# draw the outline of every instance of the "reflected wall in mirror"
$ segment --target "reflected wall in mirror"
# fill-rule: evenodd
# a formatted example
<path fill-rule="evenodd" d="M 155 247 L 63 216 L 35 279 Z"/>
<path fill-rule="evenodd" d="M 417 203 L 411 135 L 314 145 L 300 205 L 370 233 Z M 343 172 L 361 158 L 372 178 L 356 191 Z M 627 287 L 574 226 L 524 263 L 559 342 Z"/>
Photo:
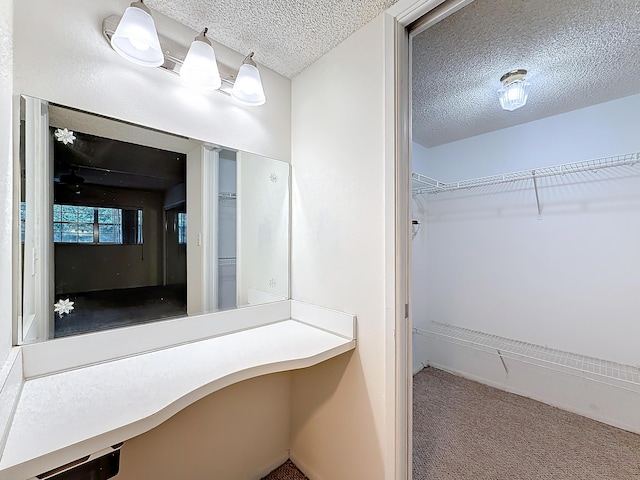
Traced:
<path fill-rule="evenodd" d="M 289 295 L 289 164 L 100 116 L 25 96 L 21 98 L 20 170 L 22 177 L 20 192 L 21 264 L 22 277 L 17 340 L 23 344 L 43 340 L 287 299 Z"/>

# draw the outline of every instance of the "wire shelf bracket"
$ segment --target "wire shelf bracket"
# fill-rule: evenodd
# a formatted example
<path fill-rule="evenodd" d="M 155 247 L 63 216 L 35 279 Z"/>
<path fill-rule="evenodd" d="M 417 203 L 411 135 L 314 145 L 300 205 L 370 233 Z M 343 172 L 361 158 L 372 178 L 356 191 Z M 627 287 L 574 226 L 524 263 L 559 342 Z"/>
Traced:
<path fill-rule="evenodd" d="M 533 183 L 536 201 L 538 215 L 538 219 L 542 218 L 541 217 L 541 209 L 539 196 L 537 183 L 536 176 L 536 171 L 534 170 L 533 169 L 531 173 L 532 177 Z"/>

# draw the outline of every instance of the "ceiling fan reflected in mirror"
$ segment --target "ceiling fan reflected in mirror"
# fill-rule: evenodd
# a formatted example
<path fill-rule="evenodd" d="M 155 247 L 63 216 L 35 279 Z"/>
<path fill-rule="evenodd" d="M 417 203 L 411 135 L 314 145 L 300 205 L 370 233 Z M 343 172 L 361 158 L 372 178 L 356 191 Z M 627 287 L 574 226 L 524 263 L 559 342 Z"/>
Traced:
<path fill-rule="evenodd" d="M 62 174 L 55 178 L 54 177 L 54 182 L 64 185 L 70 186 L 73 190 L 75 194 L 80 194 L 83 188 L 81 188 L 85 181 L 84 177 L 81 176 L 76 173 L 77 167 L 70 167 L 70 174 Z"/>

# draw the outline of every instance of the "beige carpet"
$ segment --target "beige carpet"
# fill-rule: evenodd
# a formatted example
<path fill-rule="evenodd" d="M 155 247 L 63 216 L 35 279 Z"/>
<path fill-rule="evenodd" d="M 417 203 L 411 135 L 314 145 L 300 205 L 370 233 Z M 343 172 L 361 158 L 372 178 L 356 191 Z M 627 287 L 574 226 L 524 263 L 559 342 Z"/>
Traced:
<path fill-rule="evenodd" d="M 427 368 L 414 376 L 413 480 L 558 480 L 563 479 L 596 480 L 640 480 L 640 436 L 522 397 L 479 384 L 432 368 Z"/>
<path fill-rule="evenodd" d="M 296 466 L 291 460 L 287 460 L 285 463 L 269 474 L 261 480 L 309 480 Z"/>

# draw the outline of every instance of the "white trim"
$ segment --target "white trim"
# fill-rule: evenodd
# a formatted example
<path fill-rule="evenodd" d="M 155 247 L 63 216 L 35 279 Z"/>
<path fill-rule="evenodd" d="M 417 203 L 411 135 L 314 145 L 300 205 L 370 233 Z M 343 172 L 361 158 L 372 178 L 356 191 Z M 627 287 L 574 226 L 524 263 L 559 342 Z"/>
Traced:
<path fill-rule="evenodd" d="M 22 333 L 23 311 L 22 299 L 23 283 L 22 277 L 23 267 L 22 255 L 17 255 L 21 246 L 21 232 L 20 205 L 22 185 L 20 161 L 20 139 L 19 116 L 17 112 L 21 112 L 21 105 L 22 97 L 15 95 L 12 103 L 13 111 L 11 126 L 13 162 L 12 161 L 13 174 L 11 179 L 12 185 L 12 217 L 10 225 L 12 232 L 10 246 L 11 250 L 12 274 L 12 300 L 11 345 L 18 345 L 23 337 Z"/>
<path fill-rule="evenodd" d="M 169 320 L 129 327 L 52 340 L 23 346 L 24 362 L 24 374 L 26 378 L 32 378 L 144 353 L 231 333 L 280 321 L 290 318 L 290 301 L 282 301 L 273 303 L 202 315 Z"/>
<path fill-rule="evenodd" d="M 241 291 L 244 287 L 246 282 L 244 272 L 244 266 L 245 260 L 242 249 L 241 240 L 244 234 L 242 230 L 243 220 L 243 193 L 245 185 L 240 179 L 241 175 L 242 161 L 242 153 L 237 151 L 236 156 L 236 305 L 243 305 Z M 291 225 L 291 212 L 290 210 L 289 222 Z M 291 277 L 291 271 L 289 267 L 289 277 Z M 251 192 L 247 192 L 247 195 L 251 195 Z M 291 243 L 288 250 L 291 251 Z"/>
<path fill-rule="evenodd" d="M 10 351 L 6 360 L 0 369 L 0 453 L 4 449 L 10 426 L 11 425 L 22 387 L 23 382 L 22 359 L 22 353 L 20 347 L 15 347 Z"/>
<path fill-rule="evenodd" d="M 429 361 L 428 366 L 504 391 L 535 400 L 548 405 L 633 433 L 640 434 L 640 428 L 637 423 L 627 421 L 622 414 L 618 419 L 600 413 L 596 410 L 578 407 L 573 403 L 563 400 L 551 400 L 549 397 L 524 388 L 520 388 L 504 382 L 493 380 L 481 375 L 469 373 L 468 371 L 435 362 Z M 603 392 L 610 399 L 609 404 L 618 404 L 623 411 L 624 400 L 620 400 L 620 394 L 612 394 L 614 387 L 604 384 L 591 383 L 587 388 L 586 383 L 581 387 L 584 391 L 578 392 L 574 384 L 569 385 L 567 392 L 560 392 L 556 391 L 556 396 L 561 397 L 563 393 L 567 396 L 581 396 L 586 399 L 593 395 L 593 390 L 597 389 Z M 625 392 L 625 395 L 631 400 L 626 403 L 637 405 L 638 399 L 636 393 Z M 557 371 L 551 371 L 545 370 L 546 377 L 561 377 L 564 375 Z"/>
<path fill-rule="evenodd" d="M 396 436 L 397 440 L 396 453 L 396 479 L 411 479 L 412 463 L 412 378 L 411 372 L 412 358 L 412 334 L 411 317 L 407 315 L 406 306 L 410 305 L 410 217 L 411 213 L 410 206 L 411 194 L 409 143 L 411 122 L 409 105 L 410 95 L 410 77 L 405 74 L 410 67 L 409 46 L 409 36 L 406 28 L 396 22 L 395 41 L 395 105 L 394 109 L 395 119 L 395 177 L 396 199 L 395 237 L 396 245 L 396 322 L 395 331 L 396 365 Z"/>
<path fill-rule="evenodd" d="M 295 300 L 291 300 L 291 318 L 321 329 L 349 339 L 356 339 L 356 316 L 311 304 Z"/>
<path fill-rule="evenodd" d="M 413 405 L 412 386 L 413 377 L 412 366 L 412 339 L 411 314 L 405 319 L 405 303 L 410 310 L 411 301 L 410 294 L 411 260 L 409 229 L 410 221 L 411 181 L 410 168 L 412 115 L 411 110 L 411 61 L 412 55 L 410 38 L 411 32 L 406 31 L 409 25 L 442 5 L 435 18 L 439 20 L 463 7 L 474 0 L 401 0 L 385 11 L 395 18 L 394 77 L 393 107 L 395 148 L 394 165 L 396 178 L 395 183 L 395 195 L 386 194 L 386 198 L 394 198 L 396 213 L 395 224 L 396 237 L 395 258 L 396 288 L 394 332 L 395 342 L 395 393 L 394 397 L 395 425 L 393 426 L 395 446 L 394 458 L 395 466 L 394 479 L 399 480 L 410 480 L 412 476 L 412 409 Z M 385 96 L 388 102 L 390 93 L 386 91 Z"/>
<path fill-rule="evenodd" d="M 25 193 L 26 209 L 23 276 L 23 295 L 22 318 L 26 323 L 22 325 L 19 343 L 48 340 L 53 328 L 53 264 L 52 217 L 49 213 L 52 203 L 53 194 L 51 178 L 53 165 L 49 160 L 50 149 L 48 103 L 37 98 L 24 96 L 25 108 L 25 168 L 33 173 L 26 178 Z"/>
<path fill-rule="evenodd" d="M 203 233 L 201 239 L 204 264 L 203 298 L 205 311 L 214 311 L 218 309 L 219 295 L 218 274 L 219 256 L 218 237 L 216 233 L 219 226 L 219 187 L 220 183 L 219 174 L 219 148 L 209 146 L 204 143 L 203 148 L 202 202 L 200 211 L 203 218 Z"/>
<path fill-rule="evenodd" d="M 291 460 L 304 474 L 306 476 L 311 480 L 325 480 L 323 477 L 316 473 L 314 469 L 313 469 L 293 452 L 290 452 L 289 456 Z"/>
<path fill-rule="evenodd" d="M 387 13 L 395 17 L 396 21 L 401 25 L 406 27 L 411 23 L 417 20 L 447 0 L 400 0 L 387 10 Z"/>
<path fill-rule="evenodd" d="M 285 451 L 275 460 L 271 462 L 267 465 L 263 467 L 255 474 L 251 476 L 248 480 L 259 480 L 263 478 L 286 462 L 289 458 L 289 452 Z"/>
<path fill-rule="evenodd" d="M 418 19 L 419 20 L 418 24 L 412 26 L 410 34 L 411 37 L 418 35 L 435 24 L 471 3 L 475 0 L 445 0 L 441 5 L 426 13 L 423 17 Z"/>

